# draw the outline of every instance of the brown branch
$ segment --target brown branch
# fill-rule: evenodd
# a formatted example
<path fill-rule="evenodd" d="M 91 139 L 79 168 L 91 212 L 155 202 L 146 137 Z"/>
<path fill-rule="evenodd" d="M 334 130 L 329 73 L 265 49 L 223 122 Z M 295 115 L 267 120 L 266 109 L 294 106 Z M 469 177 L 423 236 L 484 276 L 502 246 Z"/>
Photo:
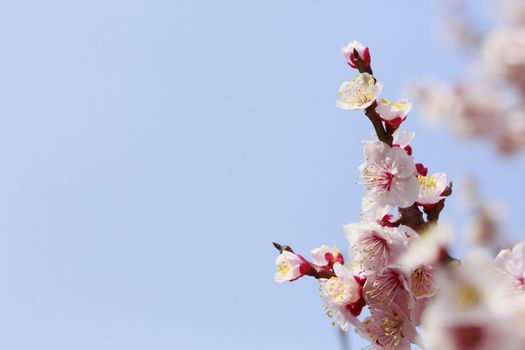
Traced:
<path fill-rule="evenodd" d="M 377 103 L 375 102 L 365 110 L 365 114 L 369 119 L 374 127 L 379 140 L 385 143 L 389 146 L 392 146 L 393 138 L 391 134 L 387 133 L 385 129 L 381 120 L 375 110 Z"/>
<path fill-rule="evenodd" d="M 407 208 L 398 208 L 399 213 L 401 217 L 396 221 L 395 225 L 405 225 L 413 229 L 419 233 L 420 229 L 426 225 L 426 223 L 423 217 L 423 213 L 419 209 L 415 202 L 413 205 Z"/>

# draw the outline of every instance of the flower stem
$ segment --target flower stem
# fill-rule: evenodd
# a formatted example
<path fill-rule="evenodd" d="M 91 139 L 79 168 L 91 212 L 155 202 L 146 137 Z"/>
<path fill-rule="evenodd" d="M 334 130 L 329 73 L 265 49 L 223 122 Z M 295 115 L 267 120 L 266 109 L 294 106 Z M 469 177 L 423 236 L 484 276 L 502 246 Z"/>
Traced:
<path fill-rule="evenodd" d="M 383 124 L 380 119 L 375 110 L 377 103 L 374 103 L 365 110 L 365 114 L 370 120 L 376 132 L 378 139 L 383 142 L 392 147 L 393 140 L 393 136 L 385 131 Z"/>

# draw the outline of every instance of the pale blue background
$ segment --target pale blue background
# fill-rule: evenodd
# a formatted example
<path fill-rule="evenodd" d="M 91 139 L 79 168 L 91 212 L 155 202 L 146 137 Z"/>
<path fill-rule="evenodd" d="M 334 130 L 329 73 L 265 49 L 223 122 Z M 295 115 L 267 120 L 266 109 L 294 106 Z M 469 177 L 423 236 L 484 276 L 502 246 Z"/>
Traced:
<path fill-rule="evenodd" d="M 270 243 L 276 239 L 304 252 L 323 243 L 345 245 L 340 225 L 357 220 L 362 189 L 357 185 L 357 167 L 362 160 L 360 141 L 372 134 L 368 121 L 358 113 L 336 110 L 335 103 L 340 82 L 352 76 L 338 49 L 355 38 L 371 46 L 375 73 L 385 84 L 384 96 L 397 99 L 405 82 L 425 74 L 450 79 L 461 75 L 465 60 L 440 44 L 436 25 L 441 13 L 436 1 L 273 0 L 257 1 L 211 0 L 139 1 L 4 1 L 0 5 L 0 346 L 5 350 L 137 349 L 227 349 L 337 349 L 337 333 L 323 313 L 315 281 L 305 279 L 292 285 L 273 284 L 275 250 Z M 514 215 L 521 213 L 524 166 L 523 157 L 499 161 L 489 145 L 460 142 L 443 130 L 428 129 L 414 112 L 406 125 L 419 133 L 414 144 L 415 156 L 433 171 L 447 171 L 453 180 L 472 172 L 480 173 L 486 194 L 508 202 Z M 459 199 L 451 199 L 444 216 L 459 217 Z M 509 227 L 519 229 L 521 219 L 509 220 Z"/>

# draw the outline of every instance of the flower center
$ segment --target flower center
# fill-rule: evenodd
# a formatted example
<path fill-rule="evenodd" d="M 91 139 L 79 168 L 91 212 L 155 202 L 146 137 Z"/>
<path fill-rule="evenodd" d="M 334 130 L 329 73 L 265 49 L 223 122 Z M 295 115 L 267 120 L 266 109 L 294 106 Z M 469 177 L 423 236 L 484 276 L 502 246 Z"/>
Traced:
<path fill-rule="evenodd" d="M 415 269 L 411 275 L 412 287 L 412 291 L 415 297 L 419 298 L 433 295 L 436 290 L 434 285 L 433 276 L 431 272 L 424 268 Z"/>
<path fill-rule="evenodd" d="M 384 335 L 380 341 L 383 346 L 388 349 L 394 348 L 398 346 L 402 337 L 404 337 L 403 332 L 403 320 L 399 317 L 397 315 L 393 315 L 393 317 L 384 317 L 381 325 Z"/>
<path fill-rule="evenodd" d="M 289 263 L 285 261 L 282 261 L 278 266 L 278 271 L 284 279 L 285 276 L 286 278 L 287 273 L 290 271 L 291 267 Z"/>
<path fill-rule="evenodd" d="M 388 168 L 378 171 L 374 174 L 363 176 L 363 181 L 366 186 L 370 188 L 374 188 L 378 189 L 383 192 L 390 191 L 395 176 Z"/>
<path fill-rule="evenodd" d="M 392 297 L 398 288 L 402 288 L 401 283 L 399 279 L 399 275 L 391 269 L 384 271 L 380 277 L 374 281 L 370 290 L 366 292 L 368 299 L 378 301 L 386 299 L 388 304 L 393 298 Z"/>
<path fill-rule="evenodd" d="M 457 294 L 458 305 L 464 309 L 466 309 L 476 305 L 480 302 L 481 297 L 477 290 L 472 286 L 468 284 L 464 284 L 458 289 Z"/>
<path fill-rule="evenodd" d="M 418 181 L 421 187 L 423 187 L 424 190 L 429 189 L 435 189 L 437 186 L 436 180 L 431 176 L 418 176 Z"/>
<path fill-rule="evenodd" d="M 525 276 L 522 275 L 522 276 L 517 277 L 516 280 L 518 287 L 518 288 L 523 289 L 525 288 Z"/>
<path fill-rule="evenodd" d="M 350 81 L 346 84 L 340 89 L 339 94 L 344 102 L 350 105 L 355 106 L 361 106 L 367 104 L 375 99 L 375 82 L 373 78 L 366 79 L 362 74 L 358 74 L 352 81 Z"/>
<path fill-rule="evenodd" d="M 352 297 L 352 293 L 348 285 L 344 281 L 337 277 L 331 277 L 326 283 L 324 290 L 324 294 L 328 297 L 333 300 L 335 304 L 343 306 L 349 303 Z"/>
<path fill-rule="evenodd" d="M 355 257 L 353 264 L 358 264 L 361 268 L 366 267 L 375 268 L 379 266 L 387 265 L 388 262 L 389 250 L 386 240 L 375 233 L 374 232 L 371 236 L 364 239 L 357 245 L 351 247 L 356 251 L 357 255 Z"/>

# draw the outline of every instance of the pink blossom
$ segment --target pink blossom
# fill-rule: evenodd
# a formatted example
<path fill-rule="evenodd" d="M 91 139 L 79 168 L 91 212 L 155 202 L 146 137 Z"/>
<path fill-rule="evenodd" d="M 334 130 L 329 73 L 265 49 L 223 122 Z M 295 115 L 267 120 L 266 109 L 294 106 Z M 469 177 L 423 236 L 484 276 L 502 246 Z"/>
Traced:
<path fill-rule="evenodd" d="M 419 184 L 416 177 L 416 170 L 413 159 L 403 150 L 398 147 L 391 147 L 380 141 L 364 141 L 364 155 L 365 161 L 359 168 L 364 183 L 370 192 L 368 196 L 372 203 L 372 207 L 366 206 L 362 209 L 368 208 L 370 211 L 375 207 L 374 202 L 379 206 L 389 205 L 403 208 L 411 206 L 417 199 L 419 192 Z"/>
<path fill-rule="evenodd" d="M 412 296 L 417 300 L 428 298 L 434 296 L 438 289 L 437 278 L 435 269 L 431 266 L 426 266 L 422 265 L 412 270 L 410 278 L 410 283 Z"/>
<path fill-rule="evenodd" d="M 418 343 L 419 341 L 415 325 L 410 318 L 400 307 L 395 304 L 390 304 L 389 306 L 379 305 L 371 308 L 371 316 L 365 319 L 360 326 L 356 328 L 356 332 L 365 338 L 369 340 L 376 349 L 389 350 L 407 350 L 411 349 L 411 343 Z"/>
<path fill-rule="evenodd" d="M 350 243 L 350 251 L 353 258 L 353 267 L 357 272 L 380 271 L 389 264 L 395 262 L 406 250 L 410 241 L 410 235 L 414 235 L 413 230 L 405 226 L 395 227 L 385 227 L 373 222 L 362 222 L 358 224 L 349 224 L 344 226 L 345 235 Z"/>
<path fill-rule="evenodd" d="M 368 277 L 364 287 L 364 297 L 368 305 L 382 303 L 388 306 L 397 297 L 408 298 L 410 291 L 410 269 L 403 266 L 394 264 L 383 268 L 381 272 Z"/>

